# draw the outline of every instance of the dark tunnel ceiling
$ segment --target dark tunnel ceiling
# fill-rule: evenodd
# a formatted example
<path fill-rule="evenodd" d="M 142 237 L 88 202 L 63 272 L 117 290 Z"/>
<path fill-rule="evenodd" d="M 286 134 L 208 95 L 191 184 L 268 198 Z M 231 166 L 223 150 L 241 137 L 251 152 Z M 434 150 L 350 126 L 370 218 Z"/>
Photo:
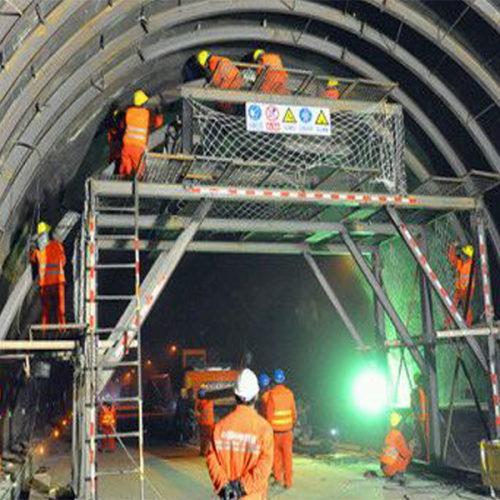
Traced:
<path fill-rule="evenodd" d="M 261 44 L 282 52 L 288 65 L 394 81 L 401 85 L 392 96 L 404 106 L 412 139 L 408 144 L 407 160 L 420 178 L 428 172 L 459 175 L 472 168 L 490 171 L 500 170 L 498 128 L 500 96 L 500 56 L 498 52 L 500 7 L 487 0 L 453 1 L 355 0 L 323 1 L 273 0 L 148 1 L 134 0 L 19 0 L 8 2 L 0 1 L 0 227 L 2 234 L 1 261 L 8 252 L 12 234 L 34 187 L 43 192 L 64 188 L 78 168 L 99 123 L 113 100 L 127 102 L 133 89 L 141 86 L 152 92 L 169 88 L 181 82 L 183 62 L 202 46 L 241 55 Z M 54 184 L 54 173 L 60 179 Z"/>

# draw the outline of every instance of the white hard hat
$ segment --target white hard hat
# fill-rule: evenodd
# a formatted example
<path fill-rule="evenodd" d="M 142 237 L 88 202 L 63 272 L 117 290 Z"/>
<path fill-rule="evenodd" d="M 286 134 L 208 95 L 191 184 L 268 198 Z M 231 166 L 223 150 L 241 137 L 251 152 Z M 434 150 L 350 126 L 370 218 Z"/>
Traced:
<path fill-rule="evenodd" d="M 253 371 L 249 369 L 244 369 L 240 374 L 237 380 L 235 387 L 235 395 L 244 401 L 248 402 L 254 399 L 258 395 L 259 391 L 259 385 L 257 377 Z"/>

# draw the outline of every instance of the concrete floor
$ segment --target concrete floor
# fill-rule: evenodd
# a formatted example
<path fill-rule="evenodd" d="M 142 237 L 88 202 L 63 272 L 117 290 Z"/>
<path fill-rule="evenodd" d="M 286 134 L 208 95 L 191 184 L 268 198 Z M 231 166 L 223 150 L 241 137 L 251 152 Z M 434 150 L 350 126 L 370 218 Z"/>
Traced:
<path fill-rule="evenodd" d="M 294 486 L 292 490 L 285 491 L 279 487 L 269 489 L 269 499 L 282 500 L 369 500 L 373 499 L 396 500 L 457 500 L 465 498 L 471 500 L 485 498 L 466 491 L 458 485 L 446 485 L 437 479 L 418 477 L 413 474 L 409 474 L 409 484 L 404 488 L 387 482 L 381 479 L 364 479 L 363 472 L 369 469 L 376 470 L 378 465 L 373 459 L 349 453 L 339 455 L 314 458 L 296 455 L 294 459 Z M 148 448 L 146 456 L 147 483 L 146 490 L 146 498 L 152 500 L 206 500 L 215 499 L 204 461 L 194 447 L 180 447 L 172 445 L 157 444 Z M 139 498 L 139 490 L 137 476 L 111 476 L 102 478 L 99 484 L 100 500 L 126 500 Z M 40 464 L 47 467 L 53 484 L 60 484 L 69 482 L 70 457 L 68 447 L 64 444 L 60 444 L 58 449 L 44 457 Z M 120 468 L 129 469 L 132 464 L 123 451 L 100 455 L 100 471 Z"/>

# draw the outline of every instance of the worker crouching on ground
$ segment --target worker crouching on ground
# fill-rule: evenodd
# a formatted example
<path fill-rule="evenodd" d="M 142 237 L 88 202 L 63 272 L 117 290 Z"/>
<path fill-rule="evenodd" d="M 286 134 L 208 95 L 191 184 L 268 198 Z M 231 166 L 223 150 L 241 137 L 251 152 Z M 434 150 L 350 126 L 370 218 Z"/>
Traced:
<path fill-rule="evenodd" d="M 424 381 L 421 373 L 416 373 L 414 378 L 415 386 L 411 394 L 411 405 L 413 414 L 415 435 L 418 439 L 419 458 L 421 458 L 429 462 L 430 460 L 430 425 L 428 400 L 424 386 Z"/>
<path fill-rule="evenodd" d="M 120 176 L 125 178 L 136 176 L 141 177 L 144 166 L 143 159 L 143 155 L 147 148 L 150 128 L 160 128 L 163 124 L 163 118 L 161 114 L 154 113 L 145 106 L 150 98 L 141 90 L 134 93 L 134 106 L 128 108 L 125 115 L 125 128 L 119 170 Z"/>
<path fill-rule="evenodd" d="M 236 66 L 229 58 L 215 55 L 207 51 L 203 51 L 198 54 L 198 61 L 201 67 L 205 70 L 207 77 L 214 87 L 222 89 L 233 90 L 238 90 L 242 88 L 244 82 L 239 69 Z"/>
<path fill-rule="evenodd" d="M 327 83 L 325 90 L 323 92 L 323 97 L 332 100 L 339 100 L 340 98 L 339 86 L 339 82 L 335 80 L 329 80 Z"/>
<path fill-rule="evenodd" d="M 106 402 L 101 407 L 99 417 L 99 422 L 101 431 L 104 436 L 101 441 L 100 451 L 105 452 L 105 451 L 114 452 L 115 450 L 115 439 L 113 436 L 116 432 L 117 419 L 116 412 L 116 407 Z"/>
<path fill-rule="evenodd" d="M 386 437 L 384 449 L 380 459 L 380 463 L 382 471 L 388 479 L 395 480 L 402 484 L 406 483 L 404 475 L 411 460 L 413 444 L 408 447 L 406 440 L 399 427 L 402 421 L 402 416 L 398 413 L 392 412 L 390 416 L 390 429 Z"/>
<path fill-rule="evenodd" d="M 472 323 L 472 303 L 475 287 L 473 272 L 474 268 L 474 246 L 469 244 L 464 246 L 457 253 L 457 243 L 450 246 L 448 254 L 448 259 L 450 263 L 456 270 L 454 302 L 455 307 L 461 312 L 469 327 Z M 450 326 L 452 323 L 451 317 L 446 318 L 445 326 Z"/>
<path fill-rule="evenodd" d="M 208 451 L 213 430 L 215 417 L 214 414 L 214 401 L 207 398 L 207 392 L 205 388 L 200 388 L 198 395 L 198 402 L 196 408 L 196 412 L 198 421 L 200 442 L 200 456 L 206 456 Z"/>
<path fill-rule="evenodd" d="M 266 417 L 267 402 L 269 398 L 270 384 L 270 378 L 265 372 L 259 375 L 260 398 L 259 403 L 259 412 L 262 416 Z"/>
<path fill-rule="evenodd" d="M 63 245 L 50 237 L 50 226 L 44 222 L 38 223 L 38 236 L 31 249 L 30 256 L 30 261 L 37 268 L 39 289 L 40 296 L 42 304 L 42 325 L 48 325 L 50 321 L 51 310 L 57 312 L 57 323 L 64 326 L 66 322 L 65 313 L 65 275 L 64 268 L 66 264 L 66 259 Z"/>
<path fill-rule="evenodd" d="M 281 484 L 284 468 L 284 486 L 288 489 L 292 487 L 293 440 L 293 430 L 296 420 L 296 410 L 295 399 L 292 391 L 284 385 L 285 379 L 284 371 L 277 369 L 274 374 L 275 387 L 269 391 L 266 407 L 266 417 L 274 432 L 274 463 L 273 470 L 275 481 Z"/>
<path fill-rule="evenodd" d="M 290 93 L 288 87 L 288 72 L 283 69 L 283 64 L 281 58 L 278 54 L 268 53 L 260 49 L 254 52 L 254 62 L 261 66 L 257 71 L 257 81 L 260 81 L 259 90 L 263 93 L 284 95 L 288 95 Z"/>
<path fill-rule="evenodd" d="M 259 386 L 257 378 L 251 370 L 245 369 L 240 374 L 235 386 L 235 394 L 237 405 L 234 411 L 215 425 L 207 458 L 207 464 L 210 476 L 218 496 L 222 499 L 266 500 L 267 496 L 267 489 L 273 461 L 273 432 L 268 422 L 256 412 L 255 407 L 259 391 Z"/>

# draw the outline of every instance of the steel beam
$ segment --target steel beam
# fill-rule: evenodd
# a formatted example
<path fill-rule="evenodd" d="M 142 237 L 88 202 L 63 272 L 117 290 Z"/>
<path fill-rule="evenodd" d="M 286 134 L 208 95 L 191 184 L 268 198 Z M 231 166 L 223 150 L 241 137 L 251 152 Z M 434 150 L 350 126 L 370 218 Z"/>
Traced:
<path fill-rule="evenodd" d="M 468 330 L 468 327 L 448 293 L 435 274 L 424 254 L 395 209 L 391 207 L 386 207 L 388 214 L 400 233 L 403 240 L 420 268 L 425 274 L 431 285 L 435 290 L 438 297 L 448 313 L 458 327 L 463 330 Z M 488 365 L 486 359 L 482 350 L 475 338 L 466 336 L 465 338 L 484 370 L 488 372 Z"/>
<path fill-rule="evenodd" d="M 141 295 L 140 299 L 142 304 L 140 318 L 141 324 L 143 324 L 156 301 L 169 281 L 195 235 L 204 218 L 208 213 L 211 207 L 211 201 L 202 201 L 193 216 L 191 223 L 176 240 L 169 252 L 162 252 L 157 259 L 141 285 Z M 135 298 L 129 305 L 120 319 L 109 339 L 113 342 L 113 346 L 101 357 L 100 364 L 111 364 L 120 362 L 124 358 L 126 347 L 123 342 L 123 332 L 131 328 L 136 316 L 136 303 Z M 98 390 L 102 391 L 113 374 L 113 370 L 101 370 L 98 375 L 99 380 L 97 384 Z M 128 332 L 128 337 L 131 341 L 135 335 L 135 329 Z"/>
<path fill-rule="evenodd" d="M 363 341 L 361 336 L 346 310 L 345 309 L 316 262 L 309 252 L 305 252 L 304 257 L 307 263 L 313 272 L 320 285 L 333 306 L 336 310 L 354 341 L 359 349 L 364 350 L 369 350 L 369 348 Z"/>
<path fill-rule="evenodd" d="M 198 200 L 202 199 L 270 203 L 290 203 L 348 207 L 366 206 L 373 207 L 395 206 L 402 209 L 427 209 L 448 211 L 453 210 L 475 210 L 478 206 L 478 201 L 470 197 L 423 196 L 417 195 L 401 196 L 375 193 L 316 191 L 247 187 L 213 186 L 189 186 L 146 183 L 139 183 L 139 193 L 142 198 L 177 199 Z M 92 189 L 98 196 L 127 197 L 132 195 L 133 183 L 124 181 L 120 182 L 105 180 L 91 179 Z"/>
<path fill-rule="evenodd" d="M 356 263 L 377 297 L 394 326 L 398 334 L 408 346 L 408 348 L 416 362 L 422 372 L 426 372 L 426 365 L 423 357 L 413 340 L 390 300 L 357 246 L 347 231 L 342 231 L 341 235 L 345 243 Z"/>

